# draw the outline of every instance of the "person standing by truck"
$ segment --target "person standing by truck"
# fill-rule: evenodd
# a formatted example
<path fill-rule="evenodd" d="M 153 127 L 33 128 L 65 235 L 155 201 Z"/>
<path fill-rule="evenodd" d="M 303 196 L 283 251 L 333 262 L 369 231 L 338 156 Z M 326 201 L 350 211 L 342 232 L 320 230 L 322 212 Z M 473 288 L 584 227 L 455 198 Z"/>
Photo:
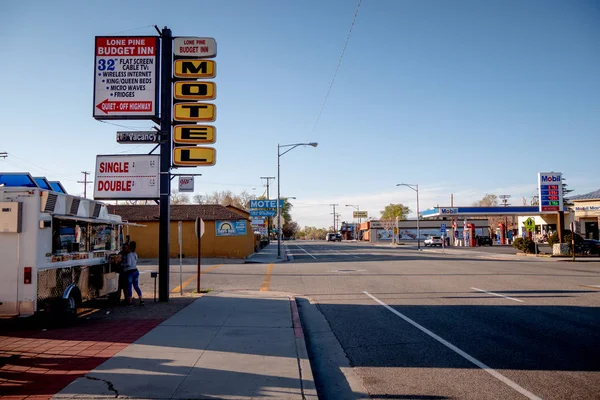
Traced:
<path fill-rule="evenodd" d="M 144 305 L 141 289 L 139 287 L 139 272 L 137 268 L 137 263 L 138 257 L 136 251 L 136 242 L 132 240 L 129 244 L 129 249 L 130 251 L 127 255 L 126 263 L 123 270 L 127 277 L 127 295 L 126 300 L 128 305 L 133 305 L 132 285 L 135 290 L 139 298 L 139 304 L 140 306 Z"/>

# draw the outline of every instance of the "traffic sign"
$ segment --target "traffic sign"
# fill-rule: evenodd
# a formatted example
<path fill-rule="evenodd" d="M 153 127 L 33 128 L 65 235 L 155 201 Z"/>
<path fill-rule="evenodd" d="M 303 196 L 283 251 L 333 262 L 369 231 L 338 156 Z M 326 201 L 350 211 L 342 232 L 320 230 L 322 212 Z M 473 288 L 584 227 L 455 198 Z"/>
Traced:
<path fill-rule="evenodd" d="M 535 222 L 530 216 L 528 219 L 524 221 L 524 225 L 527 231 L 532 232 L 534 231 L 535 227 Z"/>
<path fill-rule="evenodd" d="M 152 119 L 158 117 L 158 83 L 158 37 L 152 36 L 131 36 L 129 37 L 95 37 L 95 46 L 93 117 L 99 120 L 112 119 Z"/>
<path fill-rule="evenodd" d="M 216 43 L 215 38 L 189 37 L 175 37 L 173 45 L 174 55 L 179 56 L 205 58 L 210 58 L 215 57 L 217 52 Z"/>
<path fill-rule="evenodd" d="M 205 229 L 205 224 L 203 220 L 199 217 L 196 218 L 195 227 L 195 232 L 197 237 L 201 237 L 204 235 Z"/>
<path fill-rule="evenodd" d="M 188 125 L 176 125 L 173 129 L 173 142 L 177 144 L 211 144 L 216 142 L 216 130 L 215 126 L 190 124 Z"/>
<path fill-rule="evenodd" d="M 216 118 L 216 108 L 215 104 L 195 102 L 188 102 L 184 103 L 176 103 L 174 106 L 174 121 L 191 122 L 213 122 Z"/>
<path fill-rule="evenodd" d="M 216 65 L 215 61 L 209 60 L 178 59 L 180 60 L 175 60 L 174 67 L 174 76 L 177 78 L 200 79 L 205 79 L 214 78 L 216 75 Z"/>
<path fill-rule="evenodd" d="M 440 229 L 444 230 L 444 232 L 447 228 L 447 225 L 445 223 L 441 223 L 440 225 Z"/>
<path fill-rule="evenodd" d="M 118 143 L 125 144 L 131 144 L 154 143 L 159 143 L 159 133 L 156 131 L 118 131 L 116 135 L 116 139 Z"/>
<path fill-rule="evenodd" d="M 216 162 L 216 151 L 214 148 L 208 147 L 184 146 L 186 147 L 175 147 L 173 150 L 173 165 L 178 166 L 213 166 Z"/>
<path fill-rule="evenodd" d="M 213 82 L 189 81 L 179 81 L 174 83 L 174 98 L 180 100 L 212 100 L 216 98 L 216 84 Z"/>
<path fill-rule="evenodd" d="M 367 218 L 368 216 L 368 212 L 366 211 L 353 211 L 353 218 Z"/>

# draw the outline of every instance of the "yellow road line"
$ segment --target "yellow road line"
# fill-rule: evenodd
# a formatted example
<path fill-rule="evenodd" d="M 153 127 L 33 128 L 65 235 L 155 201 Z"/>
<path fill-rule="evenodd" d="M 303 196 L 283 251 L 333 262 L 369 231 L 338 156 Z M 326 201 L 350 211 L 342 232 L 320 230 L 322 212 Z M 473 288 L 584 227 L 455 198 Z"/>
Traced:
<path fill-rule="evenodd" d="M 179 293 L 181 289 L 183 289 L 191 283 L 196 281 L 197 277 L 197 274 L 194 274 L 194 275 L 183 282 L 182 285 L 178 285 L 178 286 L 171 290 L 171 293 Z M 210 272 L 219 267 L 223 265 L 224 264 L 220 264 L 213 266 L 201 271 L 201 275 Z"/>
<path fill-rule="evenodd" d="M 270 284 L 272 271 L 274 267 L 274 263 L 271 263 L 267 268 L 263 282 L 261 286 L 260 291 L 269 291 Z"/>

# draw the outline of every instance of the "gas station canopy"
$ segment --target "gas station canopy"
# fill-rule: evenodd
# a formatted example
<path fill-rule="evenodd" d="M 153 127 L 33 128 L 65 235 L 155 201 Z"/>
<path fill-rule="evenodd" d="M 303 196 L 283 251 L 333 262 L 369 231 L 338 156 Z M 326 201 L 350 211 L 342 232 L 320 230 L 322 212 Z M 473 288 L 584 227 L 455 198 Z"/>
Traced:
<path fill-rule="evenodd" d="M 458 216 L 483 216 L 481 217 L 492 215 L 512 215 L 516 216 L 529 215 L 533 215 L 552 214 L 552 213 L 539 211 L 539 206 L 506 206 L 484 207 L 471 206 L 467 207 L 436 207 L 422 211 L 421 214 L 422 218 L 434 218 Z"/>

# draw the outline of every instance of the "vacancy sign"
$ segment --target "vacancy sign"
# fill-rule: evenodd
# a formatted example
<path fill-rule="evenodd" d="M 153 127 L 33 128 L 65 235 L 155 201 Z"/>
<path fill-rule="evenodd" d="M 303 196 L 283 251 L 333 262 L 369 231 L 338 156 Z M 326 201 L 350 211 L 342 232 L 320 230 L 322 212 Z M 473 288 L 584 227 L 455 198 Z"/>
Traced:
<path fill-rule="evenodd" d="M 158 38 L 153 36 L 132 36 L 128 37 L 95 37 L 94 92 L 93 117 L 99 120 L 114 119 L 150 119 L 158 117 L 158 82 Z"/>
<path fill-rule="evenodd" d="M 125 154 L 121 155 L 97 155 L 96 164 L 94 186 L 94 199 L 99 200 L 112 200 L 127 199 L 131 200 L 140 199 L 159 199 L 159 180 L 160 172 L 159 163 L 160 155 L 136 155 Z"/>

